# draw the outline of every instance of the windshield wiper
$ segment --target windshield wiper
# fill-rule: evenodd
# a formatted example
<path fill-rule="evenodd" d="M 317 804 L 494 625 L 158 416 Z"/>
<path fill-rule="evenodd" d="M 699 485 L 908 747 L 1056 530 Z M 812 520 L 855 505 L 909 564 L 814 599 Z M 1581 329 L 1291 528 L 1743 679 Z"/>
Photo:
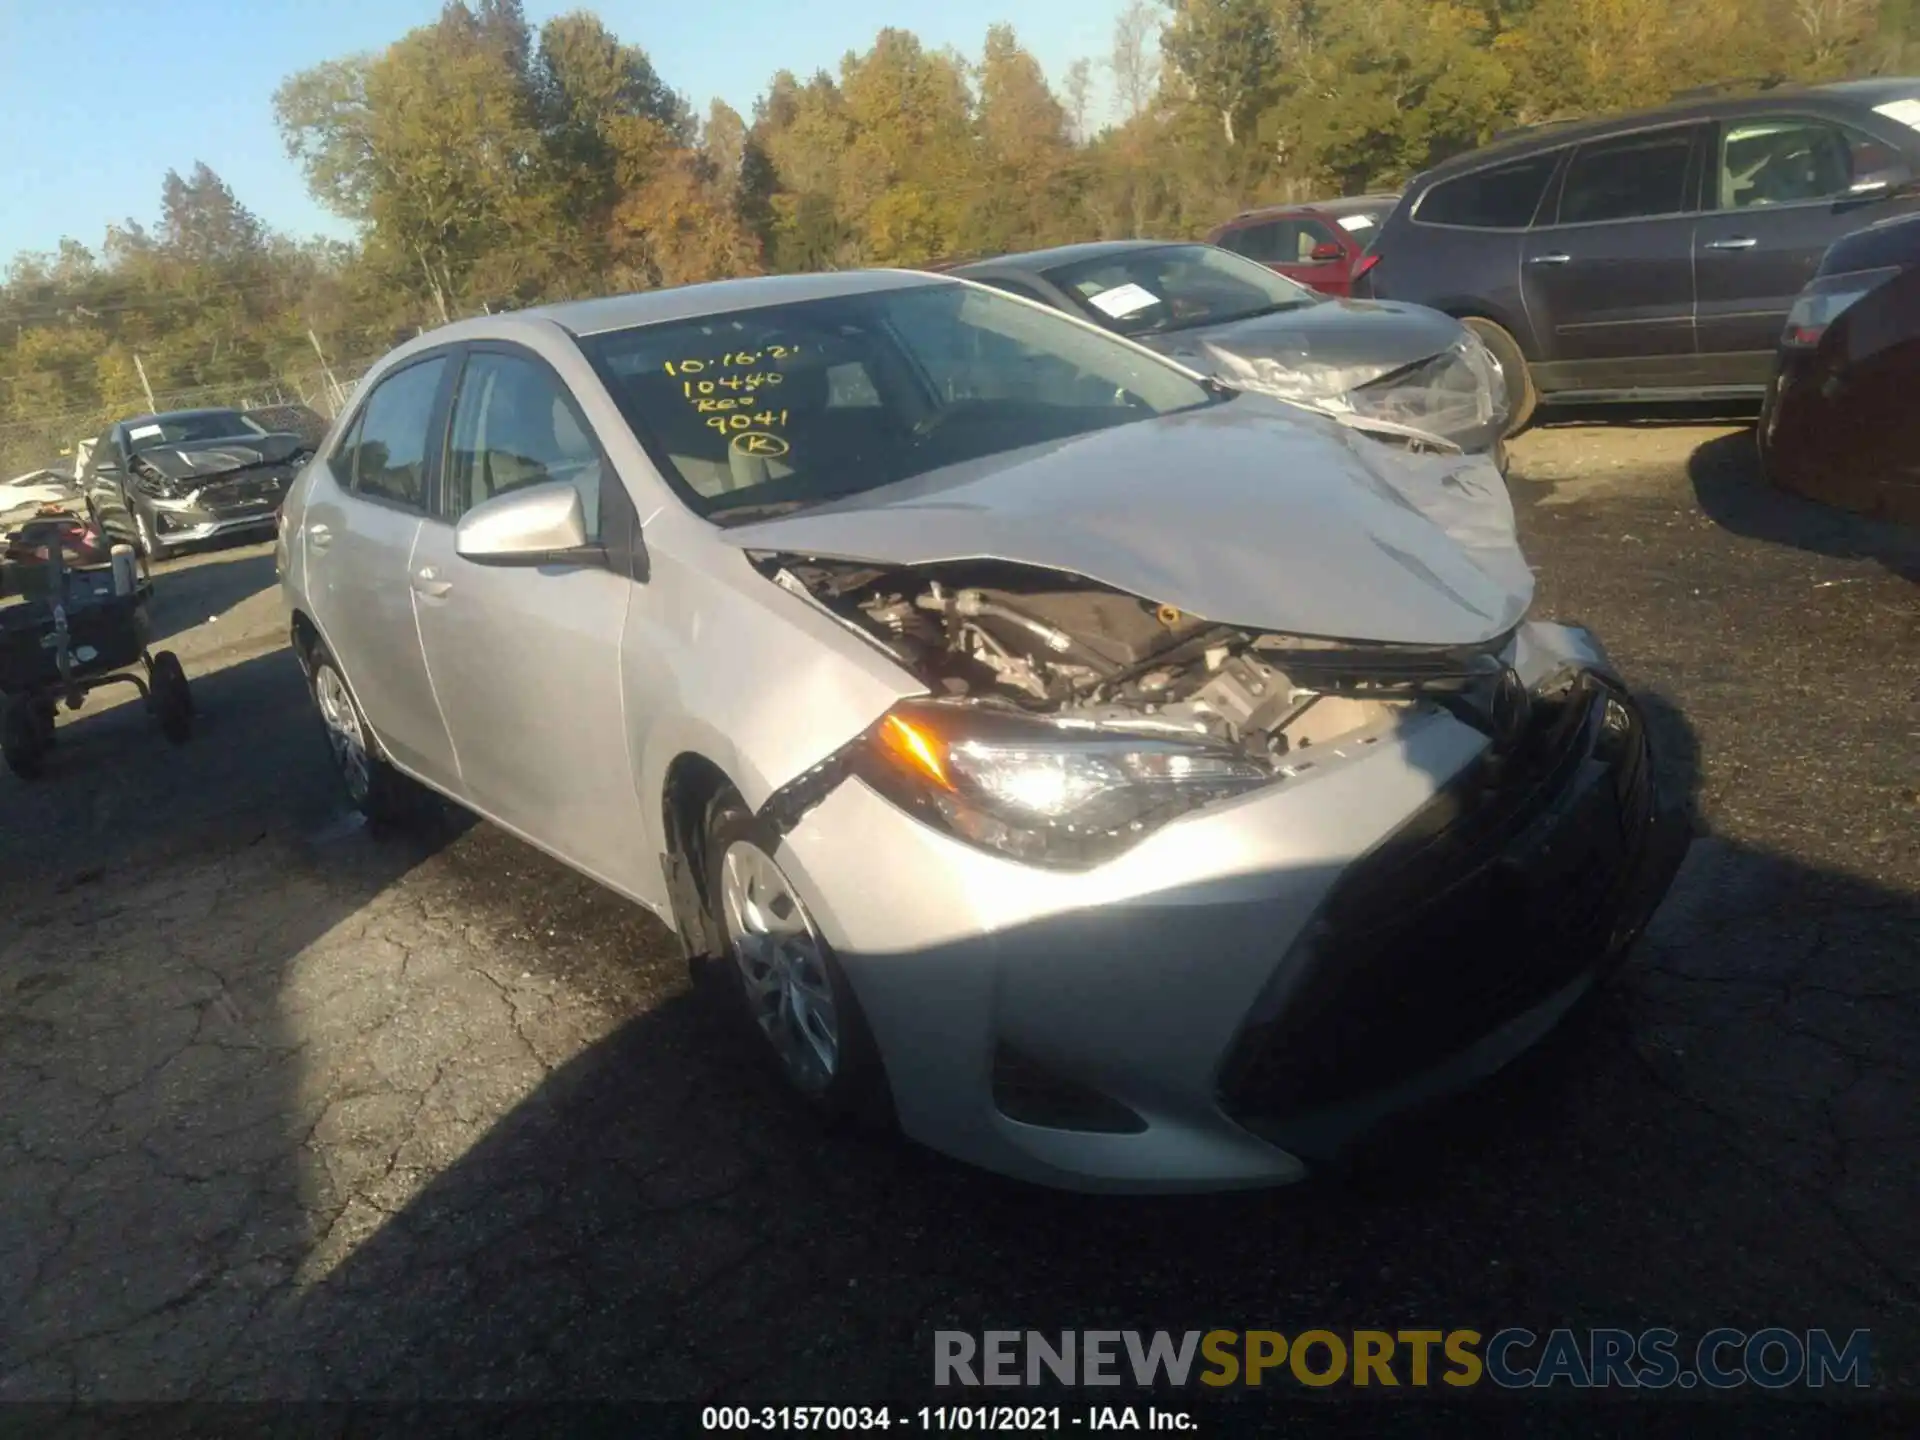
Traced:
<path fill-rule="evenodd" d="M 705 518 L 718 523 L 743 523 L 756 519 L 776 517 L 823 502 L 820 499 L 793 499 L 781 501 L 723 506 L 707 512 Z"/>

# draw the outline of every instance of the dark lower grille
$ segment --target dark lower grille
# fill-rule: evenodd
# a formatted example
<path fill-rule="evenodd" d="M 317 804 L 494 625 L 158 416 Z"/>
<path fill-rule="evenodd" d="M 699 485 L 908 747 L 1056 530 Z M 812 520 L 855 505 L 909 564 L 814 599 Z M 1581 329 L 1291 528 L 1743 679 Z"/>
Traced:
<path fill-rule="evenodd" d="M 1226 1111 L 1243 1119 L 1292 1117 L 1392 1086 L 1426 1070 L 1548 997 L 1602 958 L 1612 942 L 1651 809 L 1645 739 L 1631 703 L 1593 677 L 1583 677 L 1561 700 L 1538 706 L 1528 732 L 1508 756 L 1487 759 L 1455 781 L 1341 880 L 1312 930 L 1283 962 L 1223 1069 L 1220 1094 Z"/>

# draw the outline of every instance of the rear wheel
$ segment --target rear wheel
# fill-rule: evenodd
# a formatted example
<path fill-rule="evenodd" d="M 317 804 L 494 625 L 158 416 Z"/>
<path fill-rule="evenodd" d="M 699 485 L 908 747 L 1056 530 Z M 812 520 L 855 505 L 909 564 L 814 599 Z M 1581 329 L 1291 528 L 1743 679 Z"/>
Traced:
<path fill-rule="evenodd" d="M 707 831 L 708 897 L 724 943 L 724 960 L 744 1019 L 761 1054 L 793 1093 L 824 1118 L 878 1120 L 886 1114 L 884 1079 L 877 1051 L 846 976 L 817 929 L 801 897 L 774 856 L 779 842 L 730 789 L 709 806 Z"/>
<path fill-rule="evenodd" d="M 190 686 L 181 662 L 173 652 L 163 651 L 153 657 L 150 682 L 152 709 L 164 736 L 175 745 L 185 744 L 192 737 L 195 715 L 194 703 Z"/>
<path fill-rule="evenodd" d="M 312 689 L 335 765 L 350 803 L 375 826 L 401 826 L 414 816 L 418 793 L 416 785 L 378 756 L 370 731 L 336 662 L 324 648 L 316 644 L 311 659 Z"/>
<path fill-rule="evenodd" d="M 1508 393 L 1510 412 L 1505 436 L 1511 437 L 1525 428 L 1538 406 L 1539 398 L 1523 353 L 1512 334 L 1493 321 L 1480 317 L 1466 317 L 1461 322 L 1485 345 L 1501 369 Z"/>
<path fill-rule="evenodd" d="M 0 713 L 0 754 L 11 771 L 22 779 L 34 779 L 44 773 L 48 744 L 37 706 L 26 698 L 5 702 L 4 713 Z"/>

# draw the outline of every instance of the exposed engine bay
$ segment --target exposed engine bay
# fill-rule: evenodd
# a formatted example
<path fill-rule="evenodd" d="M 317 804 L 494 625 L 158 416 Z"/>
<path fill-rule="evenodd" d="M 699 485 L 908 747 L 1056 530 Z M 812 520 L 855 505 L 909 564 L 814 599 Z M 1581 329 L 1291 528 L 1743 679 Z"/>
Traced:
<path fill-rule="evenodd" d="M 1439 703 L 1490 734 L 1509 672 L 1502 658 L 1511 635 L 1474 647 L 1434 647 L 1313 640 L 1220 624 L 1062 572 L 1012 562 L 977 560 L 899 567 L 856 561 L 762 553 L 749 557 L 775 583 L 816 603 L 920 679 L 937 698 L 1064 722 L 1229 746 L 1275 771 L 1295 762 L 1302 751 L 1385 726 L 1422 703 Z"/>

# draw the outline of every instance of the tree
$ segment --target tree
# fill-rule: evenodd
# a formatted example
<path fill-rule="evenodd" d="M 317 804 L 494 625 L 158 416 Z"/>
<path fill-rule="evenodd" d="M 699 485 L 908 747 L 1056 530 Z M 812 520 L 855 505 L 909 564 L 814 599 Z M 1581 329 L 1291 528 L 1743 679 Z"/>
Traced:
<path fill-rule="evenodd" d="M 984 173 L 974 194 L 962 240 L 967 248 L 997 251 L 1068 235 L 1074 227 L 1075 206 L 1070 184 L 1073 144 L 1067 113 L 1050 91 L 1038 62 L 1019 43 L 1011 26 L 997 24 L 989 29 L 978 77 L 978 128 L 982 149 L 978 164 Z"/>
<path fill-rule="evenodd" d="M 1276 83 L 1280 48 L 1273 9 L 1268 0 L 1168 0 L 1175 15 L 1161 37 L 1161 51 L 1183 80 L 1195 102 L 1217 116 L 1228 147 L 1241 143 L 1251 121 L 1272 97 Z"/>
<path fill-rule="evenodd" d="M 1147 0 L 1132 0 L 1115 20 L 1113 44 L 1107 64 L 1112 76 L 1121 123 L 1135 120 L 1144 115 L 1153 102 L 1160 84 L 1160 63 L 1159 48 L 1162 25 L 1154 6 Z"/>
<path fill-rule="evenodd" d="M 1089 117 L 1092 78 L 1090 61 L 1084 57 L 1075 60 L 1069 67 L 1064 81 L 1062 99 L 1068 122 L 1070 138 L 1076 144 L 1084 144 L 1089 138 Z"/>

